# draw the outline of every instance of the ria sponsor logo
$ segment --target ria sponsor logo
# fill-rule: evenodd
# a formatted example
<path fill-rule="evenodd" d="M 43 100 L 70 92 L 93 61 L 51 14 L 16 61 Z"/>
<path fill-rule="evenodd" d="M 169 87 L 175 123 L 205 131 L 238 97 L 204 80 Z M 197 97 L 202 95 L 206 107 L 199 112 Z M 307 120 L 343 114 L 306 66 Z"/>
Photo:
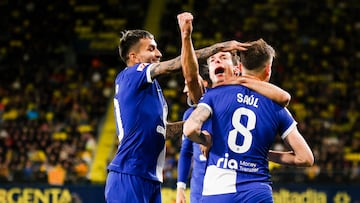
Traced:
<path fill-rule="evenodd" d="M 219 158 L 217 161 L 217 162 L 216 166 L 219 168 L 229 169 L 238 170 L 249 172 L 258 172 L 259 170 L 256 163 L 244 161 L 240 160 L 240 161 L 233 159 L 229 159 L 229 154 L 227 153 L 225 153 L 223 158 Z"/>

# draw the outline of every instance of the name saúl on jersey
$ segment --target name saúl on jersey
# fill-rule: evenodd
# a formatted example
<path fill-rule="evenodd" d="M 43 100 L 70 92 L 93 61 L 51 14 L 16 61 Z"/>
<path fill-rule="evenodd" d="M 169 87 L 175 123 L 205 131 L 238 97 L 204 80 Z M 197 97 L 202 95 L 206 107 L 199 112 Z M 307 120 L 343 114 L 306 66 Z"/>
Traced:
<path fill-rule="evenodd" d="M 241 103 L 258 108 L 258 99 L 260 98 L 258 98 L 253 95 L 246 95 L 245 93 L 245 95 L 241 93 L 238 93 L 237 96 L 237 100 L 240 104 Z"/>

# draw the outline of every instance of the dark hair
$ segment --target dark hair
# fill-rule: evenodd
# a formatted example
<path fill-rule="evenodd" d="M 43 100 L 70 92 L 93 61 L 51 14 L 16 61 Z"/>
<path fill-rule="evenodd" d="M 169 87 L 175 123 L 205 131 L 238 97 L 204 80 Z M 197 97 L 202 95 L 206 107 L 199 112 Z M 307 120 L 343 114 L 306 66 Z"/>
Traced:
<path fill-rule="evenodd" d="M 249 43 L 252 45 L 248 47 L 246 51 L 241 51 L 240 54 L 240 60 L 243 66 L 248 70 L 255 70 L 263 68 L 267 64 L 270 59 L 275 57 L 275 50 L 262 39 L 260 39 Z"/>
<path fill-rule="evenodd" d="M 203 80 L 207 81 L 207 82 L 210 87 L 212 86 L 212 82 L 210 78 L 208 65 L 204 62 L 203 63 L 199 63 L 199 73 Z"/>
<path fill-rule="evenodd" d="M 225 51 L 223 52 L 228 52 L 230 53 L 232 62 L 234 66 L 236 66 L 240 64 L 240 58 L 238 52 L 239 51 L 234 50 L 232 51 Z M 211 56 L 207 58 L 206 57 L 206 61 L 205 59 L 204 62 L 203 61 L 199 59 L 199 64 L 202 63 L 207 63 Z M 217 53 L 212 54 L 214 55 Z"/>
<path fill-rule="evenodd" d="M 126 63 L 129 58 L 128 56 L 130 49 L 134 47 L 140 40 L 145 38 L 154 39 L 154 36 L 149 32 L 145 30 L 141 30 L 135 29 L 137 30 L 125 30 L 120 33 L 121 35 L 118 48 L 119 50 L 119 54 L 121 59 Z"/>

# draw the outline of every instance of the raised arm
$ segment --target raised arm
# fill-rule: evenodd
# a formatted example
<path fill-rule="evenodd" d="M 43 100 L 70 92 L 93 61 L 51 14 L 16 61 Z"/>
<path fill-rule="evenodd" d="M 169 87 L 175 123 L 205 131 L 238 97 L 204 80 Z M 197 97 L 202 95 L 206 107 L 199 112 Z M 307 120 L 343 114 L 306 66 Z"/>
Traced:
<path fill-rule="evenodd" d="M 150 75 L 152 79 L 153 79 L 161 75 L 167 74 L 181 70 L 181 65 L 180 56 L 176 57 L 176 58 L 161 62 L 155 63 L 152 64 L 150 68 Z"/>
<path fill-rule="evenodd" d="M 204 92 L 204 87 L 202 84 L 202 80 L 199 76 L 199 67 L 197 57 L 193 45 L 191 36 L 193 28 L 192 24 L 193 18 L 192 14 L 187 12 L 183 12 L 177 16 L 179 28 L 180 28 L 182 45 L 181 50 L 181 60 L 183 75 L 185 79 L 188 89 L 190 99 L 193 103 L 197 103 L 200 99 Z"/>
<path fill-rule="evenodd" d="M 205 48 L 195 51 L 193 45 L 191 36 L 193 29 L 193 18 L 192 14 L 188 12 L 184 12 L 177 16 L 179 28 L 180 29 L 182 46 L 181 49 L 181 60 L 183 75 L 185 79 L 188 89 L 189 96 L 191 100 L 196 105 L 205 91 L 202 79 L 200 76 L 199 71 L 198 59 L 205 60 L 212 55 L 220 51 L 237 50 L 247 50 L 243 47 L 247 46 L 247 44 L 238 42 L 234 40 L 215 44 L 209 47 Z"/>
<path fill-rule="evenodd" d="M 195 53 L 198 59 L 201 60 L 205 60 L 211 56 L 221 51 L 224 52 L 236 50 L 243 51 L 247 49 L 245 48 L 251 45 L 248 43 L 242 43 L 235 40 L 229 40 L 231 41 L 220 42 L 215 44 L 208 47 L 203 48 L 198 50 L 195 50 Z"/>

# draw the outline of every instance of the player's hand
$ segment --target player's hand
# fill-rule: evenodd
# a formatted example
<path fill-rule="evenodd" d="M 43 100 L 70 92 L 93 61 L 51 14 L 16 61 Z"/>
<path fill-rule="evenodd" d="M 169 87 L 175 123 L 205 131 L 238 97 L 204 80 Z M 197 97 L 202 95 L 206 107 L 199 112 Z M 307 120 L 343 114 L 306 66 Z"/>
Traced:
<path fill-rule="evenodd" d="M 200 144 L 199 147 L 200 145 L 200 149 L 201 153 L 205 156 L 203 157 L 207 157 L 205 158 L 208 159 L 210 148 L 204 145 Z"/>
<path fill-rule="evenodd" d="M 244 51 L 248 49 L 245 47 L 248 47 L 252 45 L 249 43 L 242 43 L 235 40 L 229 40 L 231 41 L 222 42 L 217 44 L 220 48 L 220 50 L 224 52 L 236 50 L 240 51 Z"/>
<path fill-rule="evenodd" d="M 208 159 L 210 148 L 211 150 L 212 142 L 212 138 L 209 132 L 208 132 L 204 130 L 203 132 L 202 130 L 202 134 L 204 134 L 206 139 L 206 144 L 202 145 L 204 144 L 200 144 L 200 150 L 203 155 Z"/>
<path fill-rule="evenodd" d="M 182 37 L 189 37 L 191 34 L 193 30 L 192 22 L 193 20 L 193 15 L 191 13 L 187 12 L 184 12 L 177 15 L 178 23 L 181 33 Z"/>
<path fill-rule="evenodd" d="M 186 199 L 185 190 L 181 188 L 178 188 L 177 191 L 176 199 L 176 203 L 186 203 Z"/>

